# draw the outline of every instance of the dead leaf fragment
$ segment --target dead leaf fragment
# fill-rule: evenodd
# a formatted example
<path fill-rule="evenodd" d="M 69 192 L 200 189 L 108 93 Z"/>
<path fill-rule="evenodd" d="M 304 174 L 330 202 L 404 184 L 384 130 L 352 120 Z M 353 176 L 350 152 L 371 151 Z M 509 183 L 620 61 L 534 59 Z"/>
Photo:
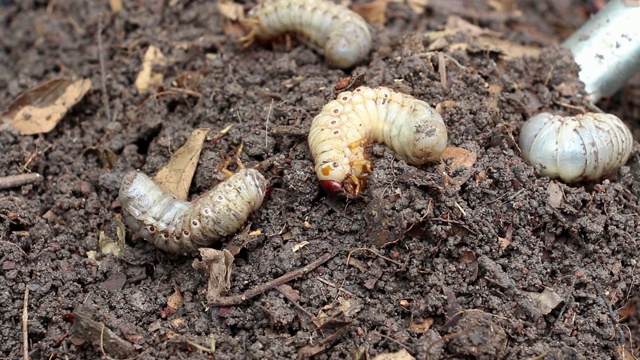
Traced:
<path fill-rule="evenodd" d="M 150 86 L 156 86 L 162 83 L 164 79 L 163 73 L 154 71 L 154 67 L 157 67 L 166 65 L 167 61 L 160 49 L 152 45 L 150 45 L 144 55 L 141 69 L 135 81 L 135 85 L 140 93 L 146 93 Z"/>
<path fill-rule="evenodd" d="M 118 218 L 116 218 L 117 228 L 116 227 L 117 240 L 115 240 L 106 235 L 104 231 L 99 232 L 99 239 L 98 244 L 100 251 L 104 254 L 112 254 L 117 257 L 123 256 L 126 244 L 125 239 L 126 229 L 124 223 Z"/>
<path fill-rule="evenodd" d="M 217 2 L 217 8 L 220 14 L 225 18 L 232 21 L 239 21 L 244 19 L 244 13 L 242 4 L 231 1 L 221 0 L 223 1 Z"/>
<path fill-rule="evenodd" d="M 422 334 L 431 328 L 435 320 L 435 319 L 430 317 L 425 319 L 421 322 L 414 322 L 412 321 L 410 325 L 410 330 L 411 330 L 416 333 L 421 334 Z"/>
<path fill-rule="evenodd" d="M 483 51 L 494 52 L 500 54 L 503 59 L 508 60 L 525 57 L 538 57 L 541 51 L 540 48 L 528 46 L 520 45 L 509 41 L 487 36 L 481 36 L 474 38 L 472 45 L 469 50 L 474 52 Z"/>
<path fill-rule="evenodd" d="M 174 314 L 179 308 L 183 301 L 183 296 L 181 295 L 179 287 L 176 286 L 174 292 L 167 300 L 167 307 L 163 311 L 161 315 L 162 318 L 167 318 Z"/>
<path fill-rule="evenodd" d="M 547 189 L 548 197 L 548 204 L 554 208 L 557 208 L 562 204 L 563 200 L 563 194 L 562 190 L 560 186 L 557 182 L 553 181 L 551 181 L 548 185 Z"/>
<path fill-rule="evenodd" d="M 112 13 L 117 13 L 121 11 L 123 7 L 122 0 L 109 0 L 109 2 L 111 9 Z"/>
<path fill-rule="evenodd" d="M 456 169 L 461 167 L 468 168 L 472 168 L 475 163 L 477 159 L 477 153 L 458 147 L 454 147 L 448 146 L 445 150 L 441 156 L 441 159 L 452 159 L 450 164 L 451 171 L 455 171 Z"/>
<path fill-rule="evenodd" d="M 219 250 L 207 248 L 201 248 L 199 249 L 202 259 L 202 261 L 195 259 L 192 264 L 192 268 L 205 271 L 209 275 L 208 286 L 207 299 L 209 303 L 215 303 L 218 299 L 229 291 L 230 287 L 231 267 L 233 263 L 234 259 L 233 255 L 227 250 Z"/>
<path fill-rule="evenodd" d="M 73 313 L 74 318 L 72 330 L 72 336 L 84 340 L 89 341 L 99 348 L 104 350 L 105 354 L 119 358 L 125 358 L 130 356 L 135 350 L 134 346 L 130 343 L 116 335 L 113 331 L 106 327 L 104 323 L 95 321 L 86 314 L 75 310 Z"/>
<path fill-rule="evenodd" d="M 633 355 L 633 354 L 631 351 L 620 345 L 617 346 L 617 351 L 620 358 L 620 359 L 631 360 L 637 360 L 637 357 Z"/>
<path fill-rule="evenodd" d="M 562 297 L 552 290 L 546 287 L 541 293 L 529 292 L 525 292 L 529 299 L 533 302 L 543 315 L 547 315 L 561 303 L 565 300 Z"/>
<path fill-rule="evenodd" d="M 502 237 L 498 237 L 498 240 L 500 248 L 505 249 L 511 244 L 510 240 L 508 238 Z"/>
<path fill-rule="evenodd" d="M 175 195 L 178 199 L 187 200 L 189 189 L 200 155 L 203 143 L 210 129 L 195 129 L 185 144 L 173 154 L 167 165 L 160 170 L 154 179 L 160 188 Z"/>
<path fill-rule="evenodd" d="M 386 353 L 380 354 L 374 357 L 373 360 L 415 360 L 415 359 L 406 349 L 402 349 L 397 352 L 393 353 Z"/>
<path fill-rule="evenodd" d="M 387 5 L 387 1 L 383 0 L 378 0 L 370 3 L 358 4 L 353 5 L 353 11 L 360 15 L 369 23 L 376 23 L 383 24 L 386 22 L 386 18 L 385 14 Z"/>
<path fill-rule="evenodd" d="M 29 135 L 46 133 L 52 130 L 62 119 L 70 109 L 81 100 L 91 87 L 91 81 L 88 79 L 83 79 L 72 82 L 67 78 L 60 78 L 51 80 L 34 88 L 30 89 L 23 93 L 9 105 L 7 111 L 2 114 L 1 118 L 14 129 L 18 130 L 21 135 Z"/>

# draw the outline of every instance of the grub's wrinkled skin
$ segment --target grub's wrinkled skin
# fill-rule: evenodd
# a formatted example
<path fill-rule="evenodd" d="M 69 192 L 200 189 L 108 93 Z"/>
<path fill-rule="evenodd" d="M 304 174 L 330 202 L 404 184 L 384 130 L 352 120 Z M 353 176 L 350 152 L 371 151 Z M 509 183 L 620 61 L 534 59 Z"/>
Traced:
<path fill-rule="evenodd" d="M 530 164 L 540 168 L 540 175 L 552 178 L 558 178 L 567 183 L 596 180 L 603 178 L 614 173 L 627 162 L 633 148 L 633 137 L 627 126 L 617 117 L 609 114 L 589 113 L 573 116 L 563 116 L 541 113 L 528 120 L 524 125 L 520 133 L 519 142 L 523 158 Z"/>
<path fill-rule="evenodd" d="M 219 184 L 204 195 L 192 202 L 180 200 L 173 195 L 162 190 L 145 174 L 135 171 L 127 173 L 122 181 L 119 196 L 123 209 L 123 220 L 127 226 L 160 249 L 174 253 L 187 253 L 196 251 L 200 247 L 207 247 L 219 239 L 234 233 L 242 227 L 251 213 L 259 208 L 263 201 L 268 184 L 267 180 L 255 169 L 243 169 Z"/>
<path fill-rule="evenodd" d="M 267 0 L 250 11 L 243 24 L 249 35 L 241 39 L 246 45 L 251 44 L 254 40 L 267 41 L 286 33 L 298 33 L 315 45 L 317 51 L 325 56 L 327 60 L 337 67 L 345 69 L 352 67 L 366 58 L 372 48 L 372 39 L 368 24 L 362 17 L 345 7 L 329 1 L 317 0 Z"/>
<path fill-rule="evenodd" d="M 313 120 L 308 139 L 311 152 L 315 162 L 315 171 L 322 186 L 329 193 L 344 192 L 356 196 L 364 187 L 367 175 L 371 170 L 370 162 L 365 158 L 365 145 L 371 141 L 385 144 L 394 151 L 397 157 L 414 165 L 420 165 L 438 159 L 447 146 L 447 131 L 442 117 L 425 102 L 384 87 L 373 88 L 360 87 L 351 92 L 344 92 L 338 95 L 337 99 L 329 102 Z"/>

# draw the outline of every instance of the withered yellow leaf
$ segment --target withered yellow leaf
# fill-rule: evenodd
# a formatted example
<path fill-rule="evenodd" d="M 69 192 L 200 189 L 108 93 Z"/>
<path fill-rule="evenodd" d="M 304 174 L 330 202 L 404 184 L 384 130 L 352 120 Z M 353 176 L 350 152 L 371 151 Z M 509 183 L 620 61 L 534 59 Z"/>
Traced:
<path fill-rule="evenodd" d="M 142 67 L 135 81 L 135 85 L 140 93 L 145 93 L 150 86 L 155 86 L 161 84 L 164 80 L 164 76 L 162 73 L 153 71 L 155 66 L 163 66 L 168 62 L 160 49 L 152 45 L 150 45 L 144 55 L 142 63 Z"/>
<path fill-rule="evenodd" d="M 189 189 L 200 155 L 203 143 L 210 129 L 196 129 L 191 134 L 186 143 L 174 153 L 166 166 L 161 169 L 155 177 L 155 181 L 163 190 L 174 194 L 178 199 L 187 200 Z"/>
<path fill-rule="evenodd" d="M 232 21 L 236 21 L 244 19 L 244 13 L 242 4 L 236 3 L 232 1 L 224 0 L 217 2 L 217 8 L 220 13 L 223 17 Z"/>
<path fill-rule="evenodd" d="M 11 103 L 8 109 L 2 116 L 5 121 L 9 123 L 11 127 L 19 131 L 21 135 L 30 135 L 50 132 L 67 113 L 71 107 L 81 100 L 91 87 L 91 81 L 88 79 L 83 79 L 73 82 L 66 78 L 51 80 L 37 87 L 28 90 Z"/>

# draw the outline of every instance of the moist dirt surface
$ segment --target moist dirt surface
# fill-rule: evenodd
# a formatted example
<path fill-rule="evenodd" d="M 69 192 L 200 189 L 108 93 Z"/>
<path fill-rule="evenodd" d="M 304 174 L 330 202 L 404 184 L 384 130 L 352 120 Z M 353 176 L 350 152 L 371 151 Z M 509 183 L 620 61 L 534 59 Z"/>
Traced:
<path fill-rule="evenodd" d="M 569 185 L 537 175 L 533 167 L 524 162 L 516 143 L 524 120 L 541 110 L 572 115 L 588 109 L 576 64 L 557 45 L 602 6 L 602 2 L 548 1 L 434 1 L 388 2 L 385 25 L 375 24 L 375 48 L 363 62 L 348 71 L 332 68 L 319 53 L 294 36 L 272 44 L 238 45 L 242 27 L 224 17 L 216 1 L 124 1 L 124 10 L 114 14 L 106 1 L 0 1 L 0 107 L 6 108 L 19 94 L 50 79 L 65 76 L 91 79 L 93 87 L 50 133 L 24 136 L 8 129 L 0 133 L 0 177 L 31 172 L 43 174 L 43 181 L 0 190 L 0 358 L 22 358 L 24 336 L 32 359 L 157 358 L 224 359 L 368 359 L 402 350 L 418 359 L 629 359 L 638 342 L 638 322 L 633 305 L 639 289 L 640 188 L 638 143 L 627 165 L 611 178 L 596 183 Z M 189 194 L 194 199 L 224 178 L 220 168 L 244 144 L 240 159 L 247 166 L 258 165 L 272 186 L 268 199 L 239 232 L 215 246 L 235 250 L 229 295 L 242 294 L 330 254 L 331 259 L 309 272 L 234 306 L 207 306 L 207 274 L 192 267 L 193 257 L 167 254 L 128 233 L 124 255 L 101 254 L 98 240 L 101 232 L 115 239 L 121 208 L 117 198 L 122 175 L 136 168 L 154 176 L 196 128 L 211 128 L 214 134 L 232 124 L 227 134 L 205 142 Z M 419 167 L 406 164 L 380 143 L 368 146 L 373 169 L 359 199 L 328 196 L 319 188 L 306 138 L 313 117 L 337 94 L 336 85 L 387 86 L 425 101 L 442 113 L 448 129 L 450 146 L 468 150 L 466 166 L 455 166 L 456 156 Z M 640 133 L 640 82 L 636 77 L 612 98 L 597 105 L 625 120 L 637 138 Z M 168 63 L 154 70 L 165 78 L 143 95 L 133 85 L 148 45 L 159 47 Z M 535 57 L 476 40 L 483 36 L 541 51 Z M 455 30 L 434 39 L 428 31 Z M 240 4 L 246 12 L 256 4 Z"/>

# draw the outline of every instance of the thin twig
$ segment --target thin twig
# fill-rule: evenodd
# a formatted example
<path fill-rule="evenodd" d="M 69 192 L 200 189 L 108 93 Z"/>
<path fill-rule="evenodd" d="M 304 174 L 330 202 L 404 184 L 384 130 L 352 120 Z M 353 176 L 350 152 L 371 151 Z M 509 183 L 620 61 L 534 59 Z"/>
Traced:
<path fill-rule="evenodd" d="M 105 67 L 104 54 L 102 40 L 102 29 L 103 31 L 102 17 L 100 16 L 98 20 L 97 41 L 98 45 L 100 69 L 101 82 L 102 94 L 102 99 L 104 104 L 106 116 L 108 121 L 110 122 L 112 121 L 111 112 L 109 105 L 109 97 L 107 92 L 106 79 L 106 72 Z"/>
<path fill-rule="evenodd" d="M 29 346 L 28 333 L 28 306 L 29 288 L 29 284 L 26 284 L 25 288 L 24 299 L 22 318 L 22 324 L 23 346 L 23 354 L 24 360 L 29 360 L 29 351 L 28 344 Z"/>
<path fill-rule="evenodd" d="M 26 257 L 28 257 L 28 255 L 21 247 L 14 243 L 8 241 L 0 240 L 0 244 L 4 244 L 11 245 L 15 247 Z"/>
<path fill-rule="evenodd" d="M 43 179 L 43 176 L 37 173 L 29 173 L 25 174 L 12 175 L 0 178 L 0 189 L 7 189 L 24 185 L 40 181 Z"/>
<path fill-rule="evenodd" d="M 620 344 L 619 345 L 623 350 L 626 349 L 626 337 L 623 330 L 621 329 L 617 320 L 617 317 L 614 312 L 611 303 L 604 293 L 599 283 L 595 282 L 593 284 L 599 296 L 604 302 L 613 327 L 618 334 L 618 340 Z"/>
<path fill-rule="evenodd" d="M 303 267 L 249 290 L 239 295 L 237 295 L 217 298 L 214 303 L 210 303 L 207 305 L 216 307 L 223 306 L 239 305 L 245 301 L 263 293 L 273 288 L 283 284 L 296 278 L 305 275 L 334 257 L 336 253 L 326 253 L 317 260 Z"/>
<path fill-rule="evenodd" d="M 440 51 L 438 54 L 438 71 L 440 75 L 440 80 L 443 88 L 446 89 L 448 88 L 447 80 L 446 67 L 446 63 L 444 58 L 444 54 Z"/>
<path fill-rule="evenodd" d="M 271 102 L 268 112 L 265 124 L 265 148 L 267 148 L 268 144 L 268 128 L 270 117 L 271 112 L 273 107 L 274 100 L 272 98 Z"/>
<path fill-rule="evenodd" d="M 302 307 L 296 300 L 291 297 L 287 291 L 283 291 L 281 287 L 282 285 L 275 288 L 283 295 L 296 307 L 301 311 L 307 315 L 310 319 L 315 319 L 315 316 Z"/>
<path fill-rule="evenodd" d="M 349 265 L 349 262 L 353 253 L 359 251 L 367 251 L 372 253 L 376 256 L 393 263 L 403 268 L 404 264 L 387 257 L 380 254 L 376 251 L 372 249 L 368 248 L 356 248 L 349 252 L 349 255 L 348 255 L 346 264 Z"/>
<path fill-rule="evenodd" d="M 190 345 L 202 351 L 207 353 L 214 354 L 216 349 L 215 337 L 211 334 L 211 343 L 209 348 L 207 348 L 195 342 L 188 339 L 189 338 L 185 339 L 185 342 Z"/>

